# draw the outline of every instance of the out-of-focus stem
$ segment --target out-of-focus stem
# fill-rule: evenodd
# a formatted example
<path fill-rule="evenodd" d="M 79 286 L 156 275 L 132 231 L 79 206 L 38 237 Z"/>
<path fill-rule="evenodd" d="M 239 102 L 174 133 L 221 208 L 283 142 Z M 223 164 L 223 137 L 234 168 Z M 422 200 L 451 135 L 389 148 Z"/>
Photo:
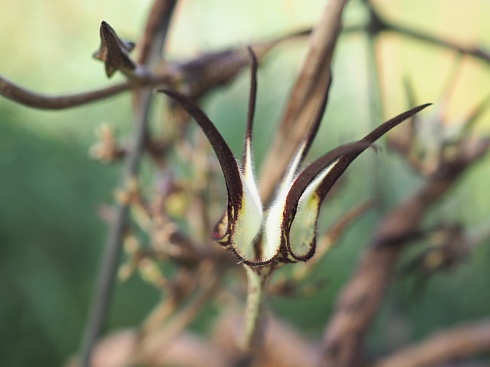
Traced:
<path fill-rule="evenodd" d="M 103 329 L 107 316 L 113 292 L 114 279 L 119 262 L 122 242 L 127 221 L 129 209 L 128 204 L 121 204 L 116 213 L 113 225 L 112 225 L 101 262 L 87 322 L 81 350 L 80 367 L 89 367 L 92 350 Z M 125 188 L 129 180 L 135 177 L 138 173 L 140 160 L 143 153 L 148 121 L 149 111 L 152 91 L 147 89 L 141 92 L 142 96 L 140 100 L 140 104 L 137 108 L 135 117 L 137 129 L 134 136 L 133 145 L 127 158 L 125 170 L 122 184 Z"/>
<path fill-rule="evenodd" d="M 375 129 L 381 119 L 383 108 L 382 104 L 381 89 L 379 74 L 376 51 L 376 34 L 368 32 L 366 42 L 367 79 L 368 83 L 368 98 L 370 122 L 370 129 Z M 373 175 L 372 190 L 375 198 L 379 204 L 376 208 L 382 209 L 384 200 L 383 199 L 383 182 L 381 168 L 377 159 L 378 157 L 372 158 L 370 164 Z"/>
<path fill-rule="evenodd" d="M 127 203 L 121 203 L 116 211 L 115 219 L 109 234 L 99 271 L 82 342 L 80 360 L 80 367 L 89 367 L 91 363 L 91 357 L 93 349 L 105 325 L 113 293 L 115 276 L 119 262 L 122 241 L 129 214 L 129 208 Z M 122 181 L 122 185 L 127 186 L 128 182 L 137 176 L 148 135 L 149 118 L 152 101 L 152 92 L 150 88 L 133 89 L 135 130 L 131 149 L 126 158 Z M 148 20 L 148 24 L 163 22 L 164 24 L 155 28 L 154 31 L 145 31 L 145 38 L 150 44 L 145 66 L 151 66 L 160 61 L 165 39 L 171 16 L 176 0 L 155 0 L 153 9 L 160 9 L 161 16 L 152 12 Z M 163 16 L 166 10 L 170 12 L 167 16 Z"/>
<path fill-rule="evenodd" d="M 319 21 L 310 36 L 308 53 L 302 68 L 297 78 L 291 93 L 277 132 L 262 166 L 262 171 L 260 175 L 260 191 L 263 202 L 268 202 L 276 188 L 300 142 L 304 137 L 305 131 L 308 131 L 316 113 L 326 86 L 331 77 L 331 63 L 338 36 L 341 30 L 341 18 L 347 0 L 329 0 L 326 5 Z"/>
<path fill-rule="evenodd" d="M 239 342 L 239 347 L 246 351 L 250 350 L 254 345 L 260 336 L 262 316 L 264 307 L 265 295 L 267 283 L 270 273 L 270 271 L 262 272 L 245 265 L 248 283 L 247 298 L 247 302 L 245 312 L 245 317 L 242 336 Z"/>
<path fill-rule="evenodd" d="M 490 53 L 488 49 L 480 46 L 469 46 L 449 39 L 441 38 L 422 32 L 410 27 L 402 25 L 396 22 L 390 20 L 378 12 L 377 8 L 373 7 L 370 2 L 366 1 L 369 6 L 375 21 L 376 32 L 395 32 L 402 36 L 411 38 L 437 46 L 444 48 L 451 49 L 460 53 L 469 55 L 488 63 L 490 62 Z M 354 25 L 344 28 L 344 32 L 360 32 L 369 31 L 369 28 L 372 24 Z"/>

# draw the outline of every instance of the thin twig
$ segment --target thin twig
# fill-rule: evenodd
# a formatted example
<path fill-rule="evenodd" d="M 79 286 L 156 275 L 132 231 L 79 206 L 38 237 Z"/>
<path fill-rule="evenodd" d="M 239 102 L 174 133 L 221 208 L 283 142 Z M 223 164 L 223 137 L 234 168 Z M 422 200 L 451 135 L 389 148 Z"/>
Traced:
<path fill-rule="evenodd" d="M 40 94 L 21 87 L 1 76 L 0 77 L 0 95 L 25 106 L 40 109 L 62 109 L 74 107 L 110 97 L 131 89 L 132 85 L 130 82 L 125 82 L 101 89 L 73 94 L 72 95 L 66 94 L 58 96 L 49 96 Z"/>
<path fill-rule="evenodd" d="M 171 65 L 163 61 L 164 65 L 153 65 L 155 70 L 148 71 L 142 75 L 137 74 L 133 75 L 133 79 L 111 86 L 85 92 L 59 95 L 47 95 L 32 91 L 0 76 L 0 95 L 22 105 L 33 108 L 51 110 L 59 110 L 81 106 L 96 101 L 105 99 L 130 90 L 136 87 L 146 87 L 164 85 L 172 86 L 184 81 L 189 89 L 188 93 L 191 98 L 198 98 L 215 87 L 229 83 L 248 63 L 248 54 L 244 47 L 240 47 L 221 52 L 207 54 L 203 56 Z M 308 30 L 279 37 L 270 41 L 256 43 L 252 45 L 260 60 L 270 49 L 282 42 L 310 34 Z M 148 60 L 148 50 L 142 49 L 139 59 L 143 61 Z M 147 26 L 146 32 L 159 30 L 158 26 L 152 23 Z M 169 15 L 169 9 L 164 8 L 162 18 L 167 19 Z M 142 47 L 147 47 L 146 42 L 144 37 L 142 41 Z M 158 1 L 154 8 L 158 9 L 157 5 L 167 1 Z M 154 54 L 161 54 L 164 49 L 160 49 Z M 163 28 L 159 31 L 167 33 Z M 156 11 L 151 14 L 158 14 Z M 156 17 L 151 22 L 155 22 Z"/>
<path fill-rule="evenodd" d="M 395 32 L 402 36 L 413 38 L 436 46 L 453 50 L 465 54 L 470 55 L 487 63 L 490 63 L 490 51 L 481 47 L 473 46 L 468 46 L 451 40 L 440 38 L 394 22 L 381 15 L 377 9 L 368 1 L 365 2 L 370 6 L 371 13 L 374 18 L 370 23 L 359 25 L 354 25 L 346 28 L 344 32 Z"/>
<path fill-rule="evenodd" d="M 440 38 L 424 33 L 415 30 L 408 27 L 403 26 L 393 23 L 387 23 L 387 30 L 392 31 L 404 36 L 413 38 L 422 41 L 441 47 L 450 49 L 466 54 L 470 55 L 488 63 L 490 63 L 490 52 L 479 47 L 474 47 L 463 45 L 453 41 Z"/>
<path fill-rule="evenodd" d="M 114 222 L 111 228 L 101 263 L 84 336 L 81 351 L 80 366 L 85 367 L 90 366 L 90 362 L 92 350 L 105 324 L 112 297 L 113 288 L 119 262 L 122 242 L 129 212 L 128 203 L 121 203 L 117 209 Z M 132 146 L 126 158 L 126 163 L 122 181 L 123 189 L 127 186 L 128 182 L 137 176 L 142 155 L 143 155 L 147 133 L 149 113 L 152 97 L 152 91 L 148 88 L 134 90 L 135 109 L 135 130 Z M 166 32 L 168 23 L 163 27 L 158 27 L 155 33 L 147 32 L 144 36 L 150 38 L 151 48 L 161 52 L 165 38 L 159 36 L 159 32 Z M 159 57 L 158 52 L 149 51 L 152 56 L 146 59 L 149 66 L 157 61 Z M 168 22 L 170 17 L 161 17 L 153 12 L 149 19 L 149 23 L 155 19 L 159 19 Z M 166 1 L 168 7 L 173 8 L 175 4 L 174 1 Z M 163 0 L 157 0 L 157 4 Z"/>
<path fill-rule="evenodd" d="M 366 46 L 367 88 L 370 129 L 376 128 L 383 114 L 383 101 L 381 91 L 380 71 L 378 68 L 379 64 L 377 58 L 377 34 L 374 32 L 370 32 L 368 28 L 366 35 Z M 386 184 L 386 180 L 382 178 L 382 171 L 376 156 L 372 155 L 369 163 L 373 178 L 370 184 L 374 199 L 378 202 L 377 209 L 378 211 L 384 208 L 384 185 Z"/>
<path fill-rule="evenodd" d="M 104 326 L 110 305 L 115 277 L 120 257 L 121 247 L 129 211 L 129 206 L 125 203 L 121 203 L 117 209 L 113 224 L 111 228 L 100 266 L 88 319 L 82 345 L 81 354 L 81 367 L 86 367 L 90 366 L 90 358 L 92 349 L 101 333 Z M 140 107 L 136 110 L 137 114 L 135 120 L 137 129 L 135 133 L 133 143 L 126 160 L 126 166 L 123 175 L 122 186 L 126 187 L 129 180 L 137 175 L 139 168 L 140 159 L 144 150 L 144 144 L 148 120 L 149 106 L 152 92 L 147 89 L 144 92 Z"/>
<path fill-rule="evenodd" d="M 164 49 L 169 27 L 177 2 L 177 0 L 156 0 L 153 5 L 150 11 L 140 48 L 140 54 L 137 63 L 152 66 L 164 58 Z"/>

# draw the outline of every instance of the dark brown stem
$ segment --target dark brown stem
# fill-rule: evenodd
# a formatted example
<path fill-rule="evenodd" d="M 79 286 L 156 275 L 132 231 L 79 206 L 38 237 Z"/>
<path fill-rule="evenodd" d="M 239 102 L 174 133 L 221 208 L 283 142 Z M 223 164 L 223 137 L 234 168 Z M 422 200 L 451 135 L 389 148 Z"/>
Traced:
<path fill-rule="evenodd" d="M 151 66 L 159 61 L 163 58 L 163 53 L 169 27 L 174 10 L 178 0 L 156 0 L 151 8 L 142 40 L 140 46 L 140 54 L 137 63 Z"/>
<path fill-rule="evenodd" d="M 52 96 L 41 94 L 27 89 L 16 84 L 1 76 L 0 77 L 0 95 L 6 98 L 28 107 L 40 109 L 53 110 L 58 110 L 76 107 L 117 95 L 117 94 L 134 89 L 161 85 L 162 84 L 172 84 L 178 81 L 181 77 L 179 70 L 169 70 L 157 75 L 147 75 L 138 80 L 127 81 L 122 83 L 96 90 L 71 94 Z"/>
<path fill-rule="evenodd" d="M 366 32 L 366 55 L 367 77 L 368 86 L 367 84 L 369 106 L 370 130 L 376 128 L 383 115 L 383 102 L 381 92 L 381 83 L 377 59 L 377 35 L 372 32 Z M 382 175 L 381 168 L 373 155 L 368 163 L 373 178 L 370 184 L 374 199 L 378 202 L 378 210 L 384 208 L 384 199 L 383 190 L 385 182 L 381 176 Z"/>
<path fill-rule="evenodd" d="M 101 100 L 131 89 L 131 83 L 127 82 L 96 90 L 69 95 L 53 96 L 47 96 L 26 89 L 0 76 L 0 95 L 11 100 L 28 107 L 43 109 L 62 109 L 74 107 L 89 103 L 94 101 Z"/>
<path fill-rule="evenodd" d="M 92 350 L 105 325 L 106 320 L 110 305 L 114 286 L 114 282 L 120 258 L 121 246 L 123 239 L 126 226 L 129 209 L 127 203 L 121 203 L 117 209 L 112 227 L 111 227 L 100 265 L 85 331 L 81 351 L 80 367 L 89 367 Z M 139 164 L 144 148 L 150 100 L 151 96 L 151 91 L 147 89 L 142 94 L 140 107 L 136 109 L 137 114 L 135 120 L 137 129 L 134 136 L 132 146 L 126 158 L 126 165 L 122 181 L 122 185 L 125 189 L 129 180 L 137 175 L 139 168 Z"/>

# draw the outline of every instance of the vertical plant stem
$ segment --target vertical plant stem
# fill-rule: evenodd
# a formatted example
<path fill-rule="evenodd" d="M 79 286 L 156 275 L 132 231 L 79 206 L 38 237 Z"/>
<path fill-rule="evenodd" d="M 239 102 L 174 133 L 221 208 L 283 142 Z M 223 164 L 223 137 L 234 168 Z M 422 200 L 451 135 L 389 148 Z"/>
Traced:
<path fill-rule="evenodd" d="M 114 221 L 109 234 L 102 260 L 99 266 L 99 271 L 82 342 L 80 358 L 80 367 L 90 367 L 92 351 L 105 325 L 114 287 L 114 283 L 121 252 L 121 246 L 128 218 L 129 208 L 127 203 L 120 203 L 117 209 Z M 149 113 L 152 100 L 152 91 L 150 87 L 144 88 L 133 88 L 135 129 L 134 136 L 130 150 L 126 159 L 121 186 L 125 189 L 129 180 L 137 176 L 146 141 L 148 135 Z M 138 61 L 148 67 L 154 65 L 161 60 L 168 28 L 177 0 L 155 0 L 148 19 L 143 41 L 144 47 Z"/>
<path fill-rule="evenodd" d="M 248 266 L 245 266 L 248 284 L 247 297 L 247 302 L 245 312 L 245 317 L 242 336 L 239 346 L 245 351 L 250 350 L 256 343 L 258 338 L 260 338 L 261 324 L 264 306 L 266 288 L 268 279 L 271 273 L 268 269 L 264 272 L 252 268 Z"/>
<path fill-rule="evenodd" d="M 116 216 L 113 224 L 111 228 L 103 256 L 100 264 L 94 292 L 82 344 L 80 363 L 80 367 L 86 367 L 90 366 L 90 361 L 93 348 L 104 327 L 112 296 L 115 276 L 119 262 L 123 237 L 129 211 L 128 205 L 124 203 L 120 203 L 116 212 Z M 121 186 L 126 189 L 128 181 L 137 175 L 141 158 L 144 148 L 144 144 L 147 132 L 148 116 L 151 98 L 151 90 L 147 88 L 141 91 L 139 102 L 136 108 L 135 123 L 136 121 L 136 130 L 129 155 L 127 159 Z"/>
<path fill-rule="evenodd" d="M 375 129 L 378 125 L 382 115 L 383 108 L 381 94 L 381 88 L 379 74 L 376 51 L 376 34 L 372 33 L 367 33 L 366 46 L 367 82 L 368 82 L 368 96 L 370 123 L 370 130 Z M 378 208 L 381 209 L 384 207 L 383 192 L 383 182 L 381 168 L 379 164 L 379 157 L 372 157 L 370 164 L 370 169 L 373 175 L 372 189 L 377 202 L 379 203 Z"/>

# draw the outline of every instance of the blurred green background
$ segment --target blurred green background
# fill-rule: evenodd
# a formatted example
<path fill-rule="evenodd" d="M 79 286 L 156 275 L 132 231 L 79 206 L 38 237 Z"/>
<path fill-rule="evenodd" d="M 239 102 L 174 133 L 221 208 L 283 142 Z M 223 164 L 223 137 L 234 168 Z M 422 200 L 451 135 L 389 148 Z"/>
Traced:
<path fill-rule="evenodd" d="M 32 110 L 0 98 L 0 349 L 0 365 L 13 367 L 30 365 L 51 366 L 62 364 L 78 347 L 96 270 L 107 230 L 106 226 L 96 213 L 101 204 L 113 203 L 113 191 L 120 175 L 120 166 L 102 165 L 90 159 L 88 152 L 95 139 L 94 129 L 104 121 L 117 128 L 119 136 L 128 136 L 132 130 L 130 96 L 126 94 L 88 106 L 57 112 Z M 76 3 L 59 0 L 27 0 L 16 2 L 0 0 L 0 74 L 20 84 L 43 93 L 58 94 L 96 88 L 115 82 L 106 80 L 102 64 L 90 58 L 99 43 L 98 27 L 104 19 L 124 38 L 139 40 L 151 0 L 92 0 Z M 414 293 L 410 279 L 396 280 L 369 340 L 374 350 L 383 351 L 409 340 L 416 340 L 435 330 L 464 321 L 488 317 L 490 313 L 490 249 L 487 243 L 480 246 L 467 261 L 452 272 L 438 275 L 431 280 L 424 292 Z M 280 0 L 236 2 L 212 0 L 184 1 L 178 7 L 169 42 L 169 58 L 177 59 L 233 45 L 242 45 L 314 25 L 325 1 Z M 335 56 L 334 83 L 327 115 L 312 152 L 315 156 L 336 144 L 359 137 L 371 127 L 365 37 L 361 35 L 342 36 Z M 418 102 L 438 102 L 455 59 L 454 53 L 386 34 L 381 40 L 377 55 L 381 70 L 384 111 L 378 122 L 406 108 L 402 79 L 407 75 L 413 80 Z M 294 299 L 274 298 L 269 302 L 275 310 L 313 337 L 318 337 L 332 309 L 335 298 L 356 263 L 357 258 L 381 212 L 373 211 L 359 220 L 311 278 L 327 279 L 327 286 L 311 297 Z M 490 46 L 490 2 L 484 0 L 460 1 L 396 1 L 375 1 L 383 12 L 392 19 L 428 32 L 462 42 Z M 355 205 L 371 197 L 376 183 L 382 183 L 386 208 L 415 189 L 419 182 L 386 148 L 381 156 L 366 154 L 350 169 L 344 190 L 328 202 L 323 214 L 326 224 Z M 300 41 L 279 47 L 268 56 L 260 69 L 256 152 L 259 166 L 304 55 L 305 43 Z M 490 162 L 487 158 L 477 165 L 434 211 L 433 218 L 462 221 L 470 227 L 488 225 L 490 221 Z M 237 153 L 241 146 L 242 132 L 229 122 L 244 123 L 248 90 L 247 75 L 242 75 L 230 85 L 206 99 L 205 108 Z M 158 292 L 149 285 L 135 278 L 117 288 L 110 320 L 110 330 L 137 325 L 160 297 Z M 451 95 L 447 118 L 455 123 L 490 91 L 490 67 L 465 57 L 455 92 Z M 348 24 L 362 21 L 366 15 L 361 2 L 352 1 L 345 15 Z M 490 130 L 490 115 L 488 111 L 478 122 L 477 133 L 488 134 Z M 376 175 L 372 175 L 374 165 L 379 166 Z"/>

